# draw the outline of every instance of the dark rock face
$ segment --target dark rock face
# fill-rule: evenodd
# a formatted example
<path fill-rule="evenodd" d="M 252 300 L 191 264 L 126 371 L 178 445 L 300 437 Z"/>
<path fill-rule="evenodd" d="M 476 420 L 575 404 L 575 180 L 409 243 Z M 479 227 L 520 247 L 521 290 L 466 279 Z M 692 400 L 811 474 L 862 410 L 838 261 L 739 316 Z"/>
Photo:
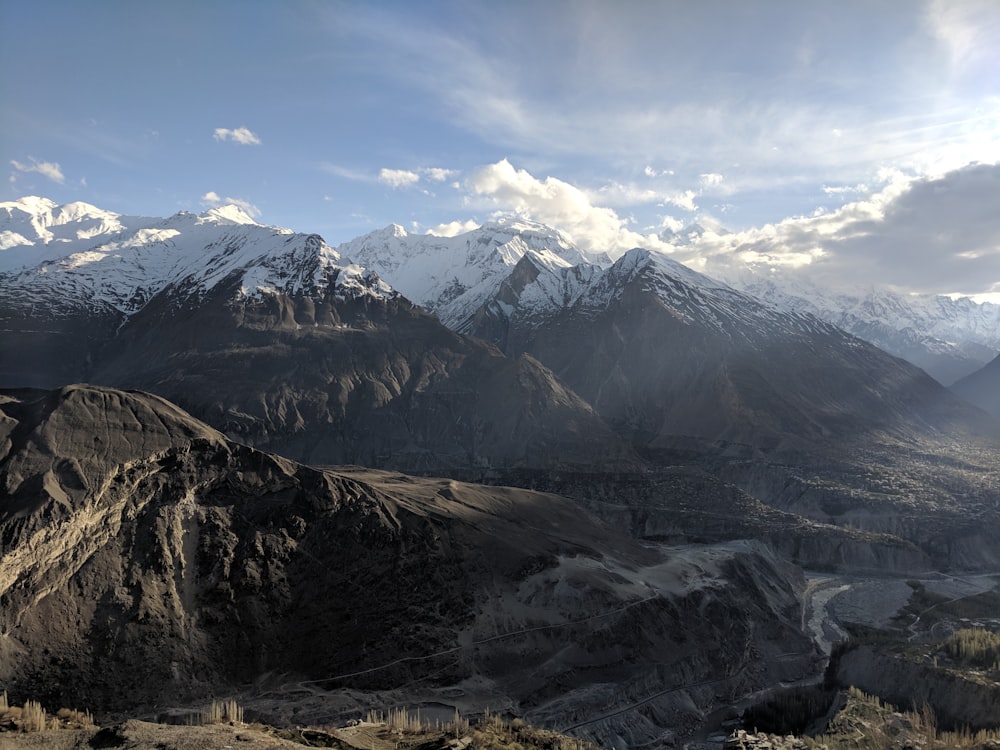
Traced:
<path fill-rule="evenodd" d="M 996 431 L 999 427 L 968 409 L 924 372 L 814 317 L 784 313 L 671 262 L 636 249 L 617 262 L 571 304 L 562 308 L 515 307 L 519 287 L 514 276 L 502 291 L 504 305 L 485 304 L 471 332 L 494 340 L 510 354 L 529 353 L 546 365 L 612 425 L 654 447 L 662 437 L 677 435 L 741 442 L 772 452 L 811 449 L 887 435 L 898 437 L 938 430 Z M 530 281 L 525 270 L 518 277 Z"/>
<path fill-rule="evenodd" d="M 23 332 L 5 334 L 4 349 L 24 343 L 24 357 L 6 357 L 3 383 L 47 387 L 80 380 L 159 393 L 240 440 L 310 463 L 348 463 L 441 471 L 457 466 L 597 464 L 634 461 L 625 445 L 582 400 L 529 355 L 510 359 L 486 344 L 448 331 L 437 320 L 400 297 L 344 296 L 332 292 L 319 296 L 272 294 L 250 299 L 239 298 L 239 277 L 201 295 L 170 285 L 128 318 L 81 309 L 76 315 L 49 322 L 16 314 Z"/>
<path fill-rule="evenodd" d="M 258 301 L 235 304 L 226 289 L 188 309 L 166 293 L 130 319 L 106 350 L 94 374 L 95 381 L 149 390 L 163 395 L 240 440 L 308 463 L 353 464 L 439 471 L 458 466 L 590 464 L 626 460 L 630 453 L 591 408 L 531 357 L 508 358 L 489 345 L 448 331 L 433 317 L 403 299 L 375 300 L 368 298 L 341 300 L 270 295 Z"/>
<path fill-rule="evenodd" d="M 7 391 L 0 400 L 0 679 L 14 694 L 105 711 L 200 699 L 274 672 L 332 688 L 387 689 L 432 675 L 434 685 L 451 685 L 473 676 L 525 712 L 552 724 L 572 716 L 593 716 L 609 704 L 599 685 L 620 684 L 619 706 L 640 695 L 657 695 L 664 717 L 712 704 L 715 694 L 750 689 L 774 678 L 799 675 L 811 665 L 812 645 L 799 631 L 798 574 L 764 547 L 748 542 L 657 552 L 596 521 L 572 501 L 532 491 L 478 486 L 361 469 L 322 472 L 237 444 L 157 396 L 75 385 L 60 391 Z M 655 736 L 663 717 L 628 723 L 631 737 Z M 590 727 L 596 734 L 625 730 L 612 721 Z"/>
<path fill-rule="evenodd" d="M 982 368 L 955 383 L 951 387 L 952 391 L 964 399 L 1000 419 L 1000 357 L 999 355 Z"/>

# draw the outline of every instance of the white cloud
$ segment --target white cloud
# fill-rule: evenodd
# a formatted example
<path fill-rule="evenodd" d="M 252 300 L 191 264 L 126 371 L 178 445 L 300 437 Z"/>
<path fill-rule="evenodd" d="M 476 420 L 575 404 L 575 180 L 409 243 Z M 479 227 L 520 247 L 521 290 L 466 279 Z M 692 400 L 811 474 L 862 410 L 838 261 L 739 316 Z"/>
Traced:
<path fill-rule="evenodd" d="M 699 192 L 691 190 L 687 190 L 664 196 L 664 202 L 668 203 L 687 211 L 693 212 L 698 210 L 698 206 L 694 203 L 694 199 L 699 196 Z"/>
<path fill-rule="evenodd" d="M 465 221 L 454 221 L 428 228 L 426 233 L 432 235 L 444 237 L 452 237 L 478 228 L 481 224 L 473 220 Z"/>
<path fill-rule="evenodd" d="M 699 175 L 700 184 L 704 187 L 715 187 L 721 185 L 724 181 L 724 175 L 717 173 L 704 173 Z"/>
<path fill-rule="evenodd" d="M 672 232 L 678 232 L 686 225 L 681 221 L 669 215 L 664 215 L 661 220 L 659 228 L 665 230 Z"/>
<path fill-rule="evenodd" d="M 499 212 L 512 213 L 563 229 L 586 251 L 607 252 L 614 258 L 635 245 L 670 253 L 675 258 L 701 271 L 721 276 L 748 263 L 791 273 L 807 273 L 814 281 L 836 288 L 876 282 L 907 291 L 988 295 L 1000 289 L 1000 216 L 995 209 L 1000 203 L 1000 165 L 971 164 L 938 177 L 908 175 L 894 169 L 881 170 L 876 180 L 880 188 L 834 210 L 785 220 L 733 234 L 725 232 L 710 217 L 698 216 L 707 231 L 688 245 L 674 246 L 653 235 L 630 230 L 628 220 L 611 208 L 597 204 L 604 192 L 588 192 L 555 177 L 538 178 L 505 160 L 476 169 L 465 182 L 470 205 Z M 454 222 L 430 230 L 436 234 L 449 235 L 473 228 L 474 222 Z M 684 222 L 666 215 L 657 230 L 681 231 Z M 676 202 L 693 206 L 694 190 L 673 195 Z M 844 194 L 864 188 L 860 185 L 843 189 Z"/>
<path fill-rule="evenodd" d="M 614 206 L 632 206 L 637 204 L 664 203 L 668 197 L 662 192 L 648 188 L 637 186 L 633 184 L 625 184 L 617 182 L 613 182 L 594 192 L 588 190 L 587 195 L 592 201 L 599 200 Z"/>
<path fill-rule="evenodd" d="M 855 185 L 835 186 L 822 185 L 822 190 L 824 194 L 836 196 L 859 195 L 870 192 L 869 186 L 863 183 Z"/>
<path fill-rule="evenodd" d="M 458 174 L 456 170 L 434 167 L 431 167 L 421 170 L 426 176 L 430 180 L 438 182 L 443 182 Z"/>
<path fill-rule="evenodd" d="M 378 177 L 378 181 L 395 189 L 412 186 L 420 180 L 419 174 L 413 171 L 382 168 L 379 173 Z"/>
<path fill-rule="evenodd" d="M 202 204 L 212 208 L 225 205 L 235 205 L 245 212 L 249 216 L 255 219 L 261 216 L 261 212 L 258 207 L 246 200 L 232 197 L 221 197 L 216 191 L 208 191 L 201 197 Z"/>
<path fill-rule="evenodd" d="M 628 221 L 617 214 L 613 209 L 594 205 L 586 192 L 552 176 L 540 181 L 525 170 L 517 170 L 505 159 L 477 170 L 466 180 L 466 187 L 476 196 L 486 200 L 488 205 L 502 212 L 509 212 L 565 230 L 582 249 L 593 252 L 606 252 L 615 257 L 634 247 L 639 246 L 670 251 L 672 247 L 662 242 L 655 234 L 643 235 L 627 228 Z"/>
<path fill-rule="evenodd" d="M 261 141 L 258 136 L 246 127 L 240 127 L 235 129 L 217 128 L 214 131 L 214 138 L 219 141 L 225 141 L 229 140 L 242 145 L 260 145 Z"/>
<path fill-rule="evenodd" d="M 812 279 L 835 287 L 877 282 L 908 291 L 945 294 L 960 290 L 967 294 L 994 292 L 1000 282 L 1000 216 L 995 209 L 1000 203 L 1000 164 L 971 164 L 938 177 L 908 177 L 893 171 L 882 173 L 883 189 L 828 213 L 789 219 L 732 235 L 705 237 L 694 247 L 722 276 L 735 261 L 807 269 Z"/>
<path fill-rule="evenodd" d="M 41 162 L 34 158 L 29 156 L 30 164 L 25 164 L 15 160 L 11 160 L 11 164 L 17 172 L 28 173 L 38 173 L 61 185 L 65 182 L 65 178 L 58 163 L 52 162 Z"/>

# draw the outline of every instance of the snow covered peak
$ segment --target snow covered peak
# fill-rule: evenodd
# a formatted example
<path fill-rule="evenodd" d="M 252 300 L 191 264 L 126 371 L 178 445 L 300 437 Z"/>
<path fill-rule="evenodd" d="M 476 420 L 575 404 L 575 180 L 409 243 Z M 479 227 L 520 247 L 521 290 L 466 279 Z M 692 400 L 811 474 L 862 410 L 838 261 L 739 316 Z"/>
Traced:
<path fill-rule="evenodd" d="M 543 246 L 549 246 L 554 245 L 566 247 L 574 246 L 568 234 L 563 231 L 552 227 L 515 216 L 501 216 L 485 223 L 477 230 L 472 231 L 499 237 L 505 236 L 509 239 L 519 236 L 526 241 L 537 242 Z"/>
<path fill-rule="evenodd" d="M 544 225 L 512 217 L 490 221 L 478 228 L 453 237 L 408 234 L 396 225 L 375 231 L 339 246 L 338 251 L 347 258 L 374 271 L 410 299 L 435 313 L 448 326 L 460 330 L 468 319 L 485 301 L 493 296 L 522 259 L 529 258 L 538 269 L 551 272 L 586 263 L 587 259 L 565 233 Z"/>
<path fill-rule="evenodd" d="M 202 214 L 199 218 L 199 223 L 206 222 L 213 222 L 221 224 L 248 225 L 257 225 L 259 224 L 240 207 L 233 204 L 224 205 L 212 208 Z"/>
<path fill-rule="evenodd" d="M 405 228 L 397 224 L 392 224 L 382 229 L 382 234 L 388 237 L 399 238 L 404 238 L 409 236 Z"/>
<path fill-rule="evenodd" d="M 947 296 L 901 294 L 888 289 L 866 285 L 835 290 L 823 287 L 795 273 L 784 273 L 772 270 L 765 274 L 746 268 L 742 273 L 726 275 L 733 286 L 768 302 L 781 310 L 808 312 L 921 367 L 944 384 L 948 384 L 980 367 L 1000 351 L 1000 305 L 986 303 L 980 304 L 968 298 L 953 299 Z"/>
<path fill-rule="evenodd" d="M 138 217 L 125 217 L 112 212 L 103 210 L 84 202 L 74 202 L 60 206 L 50 199 L 27 195 L 14 201 L 0 202 L 0 272 L 22 268 L 63 256 L 86 247 L 100 237 L 110 237 L 125 230 L 129 226 L 139 227 L 152 221 Z"/>
<path fill-rule="evenodd" d="M 8 201 L 0 202 L 0 211 L 11 212 L 17 210 L 32 215 L 39 215 L 45 213 L 51 213 L 53 209 L 57 208 L 58 204 L 50 199 L 38 196 L 24 196 L 13 201 Z"/>
<path fill-rule="evenodd" d="M 0 204 L 0 219 L 5 245 L 0 254 L 0 285 L 17 291 L 18 304 L 59 310 L 63 307 L 96 306 L 129 315 L 141 309 L 154 296 L 168 288 L 185 297 L 199 296 L 223 283 L 239 282 L 238 294 L 244 298 L 277 293 L 323 297 L 394 297 L 396 292 L 372 272 L 346 261 L 317 235 L 294 234 L 289 230 L 258 224 L 237 206 L 216 207 L 198 216 L 184 211 L 166 219 L 124 217 L 81 203 L 58 207 L 50 201 L 31 200 L 12 206 Z M 33 221 L 53 236 L 42 240 L 36 231 L 33 240 L 7 227 L 13 224 L 29 234 Z M 73 237 L 61 237 L 52 227 L 73 227 Z"/>
<path fill-rule="evenodd" d="M 641 248 L 635 248 L 625 253 L 612 267 L 613 273 L 621 277 L 633 278 L 644 271 L 665 278 L 673 278 L 695 288 L 716 289 L 731 289 L 727 284 L 700 273 L 660 252 Z"/>

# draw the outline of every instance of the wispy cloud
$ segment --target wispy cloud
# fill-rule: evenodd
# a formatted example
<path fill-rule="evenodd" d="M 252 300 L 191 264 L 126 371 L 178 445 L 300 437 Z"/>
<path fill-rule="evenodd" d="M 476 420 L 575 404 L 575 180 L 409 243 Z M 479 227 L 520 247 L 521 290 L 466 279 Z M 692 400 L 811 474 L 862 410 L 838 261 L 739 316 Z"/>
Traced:
<path fill-rule="evenodd" d="M 378 179 L 369 172 L 360 169 L 352 168 L 328 162 L 320 162 L 317 167 L 322 171 L 339 178 L 345 179 L 358 182 L 374 182 Z"/>
<path fill-rule="evenodd" d="M 29 156 L 29 163 L 23 163 L 16 160 L 11 160 L 11 164 L 17 172 L 26 173 L 38 173 L 57 183 L 62 184 L 66 181 L 59 163 L 41 161 Z"/>
<path fill-rule="evenodd" d="M 261 138 L 246 127 L 240 127 L 235 129 L 221 128 L 215 128 L 213 137 L 218 141 L 231 141 L 241 145 L 261 145 Z"/>

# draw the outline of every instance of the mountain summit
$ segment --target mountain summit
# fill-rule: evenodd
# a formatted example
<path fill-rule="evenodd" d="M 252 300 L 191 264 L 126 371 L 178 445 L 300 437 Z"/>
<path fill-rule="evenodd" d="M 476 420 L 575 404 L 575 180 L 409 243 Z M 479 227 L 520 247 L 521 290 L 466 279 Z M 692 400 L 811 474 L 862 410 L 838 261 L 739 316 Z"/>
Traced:
<path fill-rule="evenodd" d="M 408 234 L 396 224 L 337 246 L 338 251 L 377 273 L 395 287 L 405 289 L 408 298 L 435 314 L 451 329 L 463 332 L 469 327 L 473 314 L 525 257 L 546 270 L 564 269 L 586 263 L 605 265 L 610 263 L 608 256 L 586 254 L 574 245 L 566 234 L 550 227 L 521 219 L 500 219 L 485 224 L 479 228 L 454 237 Z"/>

